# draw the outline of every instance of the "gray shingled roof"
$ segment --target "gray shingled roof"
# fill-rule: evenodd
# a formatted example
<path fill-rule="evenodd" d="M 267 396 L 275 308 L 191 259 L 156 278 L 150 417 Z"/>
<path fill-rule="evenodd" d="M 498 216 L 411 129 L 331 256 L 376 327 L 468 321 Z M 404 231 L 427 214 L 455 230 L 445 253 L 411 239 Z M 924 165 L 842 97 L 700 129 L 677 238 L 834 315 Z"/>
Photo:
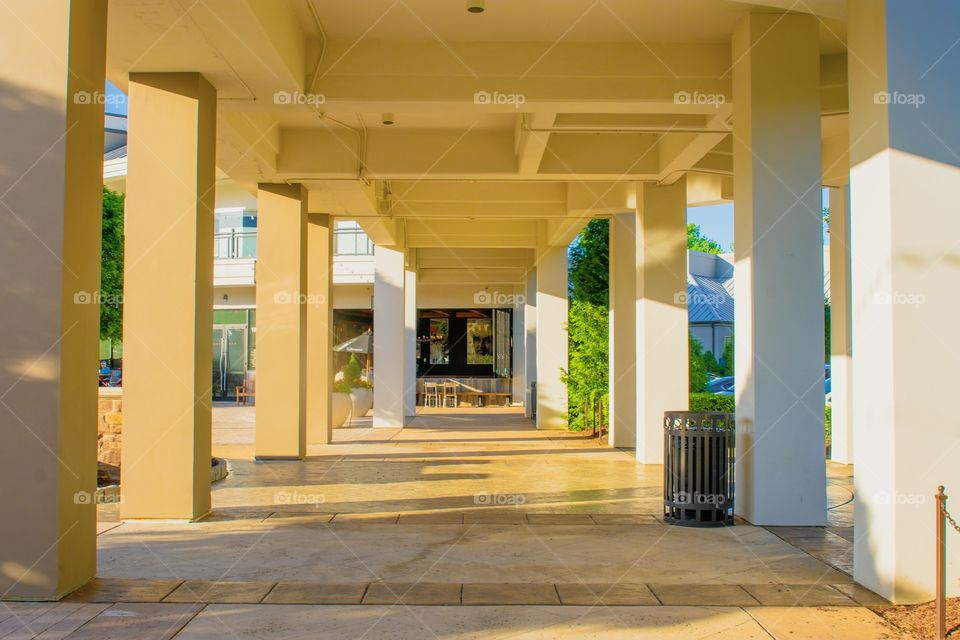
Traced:
<path fill-rule="evenodd" d="M 123 145 L 104 154 L 104 161 L 108 161 L 118 159 L 127 156 L 127 146 Z"/>
<path fill-rule="evenodd" d="M 734 319 L 734 285 L 733 278 L 714 278 L 698 275 L 688 274 L 687 291 L 688 317 L 690 323 L 700 323 L 721 322 L 732 323 Z"/>

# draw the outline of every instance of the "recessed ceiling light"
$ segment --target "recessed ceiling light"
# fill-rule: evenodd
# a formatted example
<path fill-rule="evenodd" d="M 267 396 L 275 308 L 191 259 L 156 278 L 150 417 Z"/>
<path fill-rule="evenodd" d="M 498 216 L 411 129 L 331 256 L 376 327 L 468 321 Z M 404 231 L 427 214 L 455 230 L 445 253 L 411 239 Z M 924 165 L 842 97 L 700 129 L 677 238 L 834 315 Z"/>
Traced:
<path fill-rule="evenodd" d="M 485 12 L 485 0 L 467 0 L 467 8 L 468 12 L 477 14 Z"/>
<path fill-rule="evenodd" d="M 395 121 L 393 113 L 383 113 L 382 116 L 382 125 L 393 125 Z"/>

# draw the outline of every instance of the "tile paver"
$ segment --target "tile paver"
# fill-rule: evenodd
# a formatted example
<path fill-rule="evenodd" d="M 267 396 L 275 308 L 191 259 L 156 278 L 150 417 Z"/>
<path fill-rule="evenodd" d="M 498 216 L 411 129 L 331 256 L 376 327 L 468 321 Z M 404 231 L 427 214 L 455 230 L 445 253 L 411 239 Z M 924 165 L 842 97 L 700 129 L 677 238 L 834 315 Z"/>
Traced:
<path fill-rule="evenodd" d="M 189 603 L 259 603 L 274 586 L 273 582 L 247 582 L 187 580 L 171 593 L 164 598 L 162 602 Z"/>
<path fill-rule="evenodd" d="M 624 583 L 612 584 L 563 583 L 555 585 L 563 605 L 584 605 L 588 606 L 599 605 L 621 605 L 625 606 L 634 605 L 660 605 L 659 601 L 647 585 L 643 584 L 628 584 Z"/>
<path fill-rule="evenodd" d="M 131 579 L 104 577 L 98 577 L 65 598 L 66 601 L 77 602 L 98 602 L 102 603 L 119 602 L 159 602 L 173 591 L 181 584 L 182 580 L 176 579 Z"/>
<path fill-rule="evenodd" d="M 330 605 L 353 605 L 360 604 L 367 588 L 367 583 L 315 583 L 293 582 L 279 582 L 265 597 L 262 602 L 266 604 L 307 604 Z"/>
<path fill-rule="evenodd" d="M 742 585 L 745 590 L 763 605 L 780 606 L 852 606 L 858 604 L 846 595 L 829 585 L 820 584 L 804 585 L 757 584 L 755 585 Z"/>
<path fill-rule="evenodd" d="M 411 605 L 455 605 L 460 604 L 461 596 L 461 585 L 457 583 L 433 583 L 422 582 L 418 583 L 374 583 L 370 585 L 363 599 L 363 604 L 392 604 L 400 602 Z"/>
<path fill-rule="evenodd" d="M 725 584 L 651 584 L 650 587 L 659 600 L 665 605 L 673 605 L 728 606 L 746 606 L 755 605 L 759 602 L 739 585 Z"/>
<path fill-rule="evenodd" d="M 532 583 L 468 583 L 463 585 L 462 594 L 462 604 L 467 605 L 540 605 L 561 604 L 560 599 L 553 584 Z"/>

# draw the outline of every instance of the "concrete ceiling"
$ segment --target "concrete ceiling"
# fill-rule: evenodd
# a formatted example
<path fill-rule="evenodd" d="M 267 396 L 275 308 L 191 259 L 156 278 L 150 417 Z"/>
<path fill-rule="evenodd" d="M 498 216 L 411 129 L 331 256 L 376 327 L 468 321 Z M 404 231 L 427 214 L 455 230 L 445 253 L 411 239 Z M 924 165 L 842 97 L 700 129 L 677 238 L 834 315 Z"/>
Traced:
<path fill-rule="evenodd" d="M 704 177 L 690 197 L 693 204 L 723 201 L 731 194 L 732 155 L 729 137 L 732 115 L 730 35 L 736 23 L 750 11 L 778 8 L 779 0 L 756 3 L 720 0 L 488 0 L 485 14 L 468 14 L 464 0 L 229 0 L 109 0 L 108 77 L 122 88 L 130 71 L 200 71 L 219 90 L 218 168 L 251 191 L 258 182 L 303 182 L 310 191 L 310 209 L 358 218 L 378 242 L 446 246 L 523 247 L 568 242 L 589 218 L 628 207 L 625 185 L 639 181 L 671 183 L 689 171 Z M 797 4 L 820 19 L 824 115 L 837 116 L 846 112 L 844 1 L 819 0 Z M 836 144 L 846 120 L 832 118 L 823 134 Z M 842 175 L 841 160 L 830 158 L 833 174 Z M 709 101 L 683 100 L 683 96 L 710 95 Z M 842 152 L 832 143 L 824 154 Z M 395 124 L 381 123 L 388 112 Z"/>

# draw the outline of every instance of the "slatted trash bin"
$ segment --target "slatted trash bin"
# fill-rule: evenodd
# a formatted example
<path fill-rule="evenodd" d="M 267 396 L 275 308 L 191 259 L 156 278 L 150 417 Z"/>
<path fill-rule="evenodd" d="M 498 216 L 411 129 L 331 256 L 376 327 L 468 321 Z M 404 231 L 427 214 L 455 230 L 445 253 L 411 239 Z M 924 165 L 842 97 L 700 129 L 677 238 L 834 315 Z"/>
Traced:
<path fill-rule="evenodd" d="M 735 424 L 733 414 L 720 412 L 664 412 L 664 519 L 666 523 L 697 527 L 732 525 L 734 500 Z"/>

